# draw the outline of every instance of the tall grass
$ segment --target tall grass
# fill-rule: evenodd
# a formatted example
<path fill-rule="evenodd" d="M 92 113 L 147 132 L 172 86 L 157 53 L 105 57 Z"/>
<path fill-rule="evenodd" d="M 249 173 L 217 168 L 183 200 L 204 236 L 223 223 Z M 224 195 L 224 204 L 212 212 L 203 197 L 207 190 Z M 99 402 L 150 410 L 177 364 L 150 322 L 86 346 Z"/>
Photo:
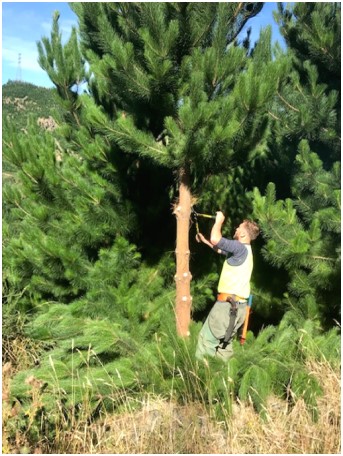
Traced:
<path fill-rule="evenodd" d="M 120 385 L 120 381 L 111 381 L 104 375 L 109 385 L 109 393 L 105 396 L 98 393 L 97 404 L 91 403 L 89 389 L 95 387 L 93 382 L 79 384 L 75 374 L 75 388 L 82 389 L 82 400 L 77 407 L 63 403 L 63 388 L 55 374 L 54 393 L 55 406 L 53 420 L 42 407 L 45 384 L 31 376 L 25 380 L 30 389 L 30 405 L 11 404 L 9 391 L 11 379 L 14 373 L 11 364 L 7 363 L 3 369 L 3 453 L 70 454 L 175 454 L 179 453 L 200 454 L 283 454 L 288 453 L 311 454 L 340 454 L 340 368 L 333 368 L 327 361 L 308 361 L 307 368 L 322 386 L 323 395 L 317 399 L 319 418 L 315 421 L 301 397 L 295 397 L 295 393 L 290 390 L 288 400 L 269 396 L 263 416 L 257 413 L 250 401 L 242 402 L 231 395 L 230 406 L 221 403 L 221 420 L 215 419 L 218 414 L 214 413 L 215 399 L 206 395 L 206 386 L 195 370 L 186 375 L 175 365 L 169 367 L 175 371 L 168 391 L 163 395 L 152 392 L 148 393 L 144 384 L 138 393 Z M 181 389 L 183 384 L 184 396 L 180 402 L 180 395 L 175 393 L 175 388 Z M 213 382 L 209 365 L 205 382 Z M 52 375 L 54 376 L 55 362 L 51 360 Z"/>

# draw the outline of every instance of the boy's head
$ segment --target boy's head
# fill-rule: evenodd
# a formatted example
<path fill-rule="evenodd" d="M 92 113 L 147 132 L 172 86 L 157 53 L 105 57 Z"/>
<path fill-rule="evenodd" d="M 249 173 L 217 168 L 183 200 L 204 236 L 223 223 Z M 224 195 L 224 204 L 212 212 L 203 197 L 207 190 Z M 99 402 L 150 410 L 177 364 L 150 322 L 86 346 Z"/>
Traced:
<path fill-rule="evenodd" d="M 242 242 L 249 242 L 255 240 L 258 236 L 260 232 L 260 231 L 259 227 L 256 222 L 246 219 L 239 225 L 239 226 L 236 230 L 233 238 Z"/>

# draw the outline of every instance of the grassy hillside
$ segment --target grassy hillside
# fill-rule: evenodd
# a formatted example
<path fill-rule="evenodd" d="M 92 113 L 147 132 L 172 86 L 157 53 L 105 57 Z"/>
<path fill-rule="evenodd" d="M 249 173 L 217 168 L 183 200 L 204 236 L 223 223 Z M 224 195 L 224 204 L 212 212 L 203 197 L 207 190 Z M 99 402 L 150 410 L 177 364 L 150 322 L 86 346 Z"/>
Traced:
<path fill-rule="evenodd" d="M 55 98 L 53 89 L 39 87 L 29 83 L 14 81 L 10 81 L 2 86 L 2 113 L 3 119 L 8 118 L 15 124 L 18 129 L 26 128 L 28 119 L 31 115 L 39 124 L 46 128 L 53 128 L 58 115 L 58 105 Z"/>

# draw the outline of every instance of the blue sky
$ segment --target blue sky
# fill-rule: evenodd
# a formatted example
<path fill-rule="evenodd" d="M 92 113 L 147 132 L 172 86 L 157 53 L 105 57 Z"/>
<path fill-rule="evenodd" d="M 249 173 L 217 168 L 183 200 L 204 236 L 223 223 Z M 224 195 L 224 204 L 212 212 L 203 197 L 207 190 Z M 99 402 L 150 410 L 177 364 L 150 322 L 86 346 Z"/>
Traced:
<path fill-rule="evenodd" d="M 77 18 L 69 6 L 67 2 L 10 2 L 2 2 L 2 85 L 8 81 L 18 79 L 18 57 L 21 53 L 21 80 L 40 86 L 49 87 L 53 86 L 47 75 L 37 64 L 38 55 L 36 44 L 43 36 L 50 36 L 52 18 L 54 11 L 58 10 L 60 14 L 59 24 L 63 39 L 67 40 L 72 26 L 77 24 Z M 246 24 L 245 29 L 252 26 L 251 43 L 258 39 L 260 28 L 270 24 L 273 28 L 273 40 L 282 41 L 272 15 L 272 11 L 277 9 L 275 2 L 266 2 L 260 14 Z"/>
<path fill-rule="evenodd" d="M 52 87 L 52 83 L 46 74 L 40 67 L 37 62 L 38 56 L 36 42 L 40 40 L 42 36 L 50 36 L 52 17 L 55 9 L 61 12 L 59 23 L 63 38 L 68 39 L 72 25 L 77 25 L 77 18 L 71 9 L 67 2 L 2 2 L 2 84 L 6 83 L 9 79 L 14 80 L 17 78 L 18 62 L 18 54 L 21 53 L 21 72 L 23 81 L 46 87 Z"/>

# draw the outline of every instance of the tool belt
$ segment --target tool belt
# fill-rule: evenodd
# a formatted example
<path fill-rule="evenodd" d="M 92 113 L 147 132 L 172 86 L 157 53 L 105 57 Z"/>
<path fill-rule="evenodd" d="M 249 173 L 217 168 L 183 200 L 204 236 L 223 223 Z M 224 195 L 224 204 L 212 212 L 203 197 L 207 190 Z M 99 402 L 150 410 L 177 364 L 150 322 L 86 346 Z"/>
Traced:
<path fill-rule="evenodd" d="M 230 313 L 230 318 L 228 327 L 226 331 L 223 339 L 221 339 L 222 349 L 225 349 L 229 343 L 233 332 L 236 320 L 238 308 L 237 305 L 241 302 L 246 302 L 246 299 L 232 294 L 220 293 L 216 296 L 218 301 L 228 302 L 231 304 Z"/>
<path fill-rule="evenodd" d="M 236 302 L 246 302 L 246 298 L 241 297 L 233 294 L 221 293 L 220 292 L 217 296 L 217 301 L 230 302 L 230 304 L 232 300 Z"/>

